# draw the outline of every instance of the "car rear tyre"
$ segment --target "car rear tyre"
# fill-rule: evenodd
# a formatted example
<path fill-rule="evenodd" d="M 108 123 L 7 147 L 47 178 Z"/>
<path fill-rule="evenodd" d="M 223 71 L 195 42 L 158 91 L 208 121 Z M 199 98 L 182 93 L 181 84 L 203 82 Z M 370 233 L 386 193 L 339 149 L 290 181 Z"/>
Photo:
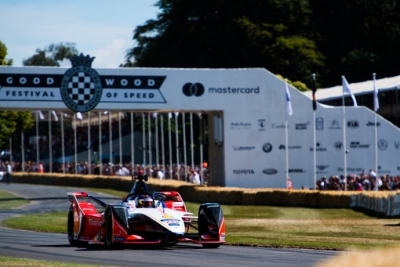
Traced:
<path fill-rule="evenodd" d="M 72 205 L 71 206 L 68 213 L 67 230 L 68 240 L 71 246 L 80 247 L 84 247 L 88 245 L 88 243 L 87 241 L 83 241 L 75 240 L 74 237 L 74 214 L 73 210 Z"/>
<path fill-rule="evenodd" d="M 215 203 L 209 203 L 205 204 L 202 204 L 199 209 L 198 218 L 198 225 L 199 237 L 206 236 L 206 235 L 215 237 L 216 240 L 218 240 L 218 232 L 220 225 L 220 220 L 222 215 L 222 211 L 220 205 Z M 204 248 L 218 248 L 220 245 L 220 243 L 211 243 L 207 244 L 202 244 Z"/>
<path fill-rule="evenodd" d="M 108 209 L 105 216 L 105 245 L 109 248 L 113 247 L 113 217 L 112 210 L 110 209 Z"/>

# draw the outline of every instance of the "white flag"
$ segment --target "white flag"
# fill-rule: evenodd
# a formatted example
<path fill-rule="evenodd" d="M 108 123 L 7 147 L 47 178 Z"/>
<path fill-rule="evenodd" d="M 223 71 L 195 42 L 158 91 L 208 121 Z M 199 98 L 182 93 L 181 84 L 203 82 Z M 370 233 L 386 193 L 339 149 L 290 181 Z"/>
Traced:
<path fill-rule="evenodd" d="M 376 81 L 375 78 L 376 74 L 374 72 L 373 74 L 373 78 L 374 94 L 374 110 L 375 112 L 380 108 L 379 105 L 378 93 L 378 89 L 376 85 Z"/>
<path fill-rule="evenodd" d="M 178 117 L 179 116 L 179 112 L 175 112 L 175 117 Z"/>
<path fill-rule="evenodd" d="M 79 111 L 76 115 L 76 117 L 80 120 L 84 119 L 83 118 L 81 111 L 80 113 Z"/>
<path fill-rule="evenodd" d="M 357 107 L 357 102 L 354 95 L 351 90 L 349 85 L 345 77 L 343 75 L 342 78 L 342 82 L 343 90 L 343 94 L 348 93 L 350 94 L 353 101 L 354 106 Z"/>
<path fill-rule="evenodd" d="M 159 115 L 158 114 L 157 112 L 153 112 L 152 115 L 153 118 L 155 118 Z"/>
<path fill-rule="evenodd" d="M 54 111 L 52 111 L 52 113 L 55 119 L 55 121 L 58 121 L 58 117 L 56 112 Z"/>
<path fill-rule="evenodd" d="M 285 81 L 285 89 L 286 103 L 288 115 L 290 115 L 290 117 L 293 113 L 291 102 L 291 98 L 289 90 L 287 81 Z"/>
<path fill-rule="evenodd" d="M 44 119 L 44 115 L 43 114 L 40 110 L 38 111 L 40 119 L 43 120 Z"/>
<path fill-rule="evenodd" d="M 172 117 L 172 113 L 170 111 L 168 114 L 168 118 L 171 119 Z"/>

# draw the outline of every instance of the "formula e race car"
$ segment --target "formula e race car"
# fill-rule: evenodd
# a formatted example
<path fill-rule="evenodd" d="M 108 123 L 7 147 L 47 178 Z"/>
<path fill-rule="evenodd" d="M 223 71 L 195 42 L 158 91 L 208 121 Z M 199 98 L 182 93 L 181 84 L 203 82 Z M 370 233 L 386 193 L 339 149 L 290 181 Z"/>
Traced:
<path fill-rule="evenodd" d="M 98 198 L 90 195 L 86 192 L 68 192 L 68 199 L 71 203 L 68 215 L 67 229 L 69 243 L 73 246 L 84 247 L 90 242 L 103 244 L 110 248 L 120 244 L 145 245 L 172 245 L 179 242 L 200 244 L 206 248 L 216 248 L 225 242 L 225 222 L 220 203 L 205 203 L 200 205 L 197 217 L 187 211 L 185 204 L 178 192 L 149 192 L 145 183 L 148 179 L 146 175 L 133 176 L 134 184 L 130 193 L 117 204 L 107 204 Z"/>

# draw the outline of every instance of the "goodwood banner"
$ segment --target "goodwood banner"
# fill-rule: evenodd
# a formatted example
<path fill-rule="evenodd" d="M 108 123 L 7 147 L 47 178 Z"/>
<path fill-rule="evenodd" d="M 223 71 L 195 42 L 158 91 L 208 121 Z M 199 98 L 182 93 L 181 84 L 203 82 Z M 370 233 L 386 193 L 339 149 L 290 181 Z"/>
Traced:
<path fill-rule="evenodd" d="M 211 172 L 220 176 L 216 185 L 255 188 L 285 188 L 286 175 L 291 177 L 294 188 L 314 187 L 314 172 L 319 180 L 322 176 L 341 175 L 352 173 L 359 174 L 364 169 L 374 169 L 378 158 L 378 174 L 397 175 L 400 171 L 400 164 L 397 159 L 400 149 L 400 137 L 399 130 L 389 122 L 378 116 L 375 123 L 375 114 L 365 107 L 329 107 L 318 105 L 314 118 L 311 100 L 293 87 L 289 87 L 293 109 L 293 115 L 289 116 L 286 111 L 285 83 L 273 74 L 264 69 L 171 69 L 137 68 L 91 69 L 92 57 L 80 55 L 72 58 L 72 68 L 28 67 L 0 67 L 0 110 L 34 110 L 41 109 L 78 112 L 99 111 L 159 111 L 206 112 L 210 116 L 209 126 L 210 134 L 215 134 L 218 141 L 210 143 L 209 152 L 216 157 L 210 164 Z M 212 119 L 217 113 L 219 118 L 214 126 Z M 314 164 L 314 148 L 316 152 L 316 163 Z M 315 141 L 313 132 L 315 128 Z"/>

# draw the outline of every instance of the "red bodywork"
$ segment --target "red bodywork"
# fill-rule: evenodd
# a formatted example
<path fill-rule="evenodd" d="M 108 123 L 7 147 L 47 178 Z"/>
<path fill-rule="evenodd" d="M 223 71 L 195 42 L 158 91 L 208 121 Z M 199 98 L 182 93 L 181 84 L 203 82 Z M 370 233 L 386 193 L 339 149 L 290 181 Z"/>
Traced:
<path fill-rule="evenodd" d="M 71 207 L 73 214 L 73 239 L 79 242 L 92 242 L 105 244 L 105 213 L 111 206 L 92 196 L 85 192 L 68 193 L 68 199 L 71 203 Z M 197 222 L 194 216 L 182 217 L 186 227 L 186 234 L 178 237 L 174 243 L 179 242 L 186 242 L 201 244 L 205 247 L 212 247 L 225 243 L 225 221 L 223 217 L 218 229 L 211 229 L 215 226 L 209 225 L 210 232 L 216 233 L 211 235 L 189 234 L 189 227 L 198 228 L 193 226 L 193 222 Z M 164 240 L 149 240 L 137 234 L 129 234 L 128 226 L 122 223 L 113 216 L 112 219 L 112 229 L 113 243 L 130 244 L 140 244 L 144 245 L 155 244 L 161 244 Z M 167 208 L 185 212 L 187 211 L 184 201 L 178 192 L 174 191 L 162 192 L 165 196 L 164 203 Z M 144 224 L 134 229 L 140 231 L 145 231 L 149 230 L 154 231 L 155 228 L 151 224 Z"/>

